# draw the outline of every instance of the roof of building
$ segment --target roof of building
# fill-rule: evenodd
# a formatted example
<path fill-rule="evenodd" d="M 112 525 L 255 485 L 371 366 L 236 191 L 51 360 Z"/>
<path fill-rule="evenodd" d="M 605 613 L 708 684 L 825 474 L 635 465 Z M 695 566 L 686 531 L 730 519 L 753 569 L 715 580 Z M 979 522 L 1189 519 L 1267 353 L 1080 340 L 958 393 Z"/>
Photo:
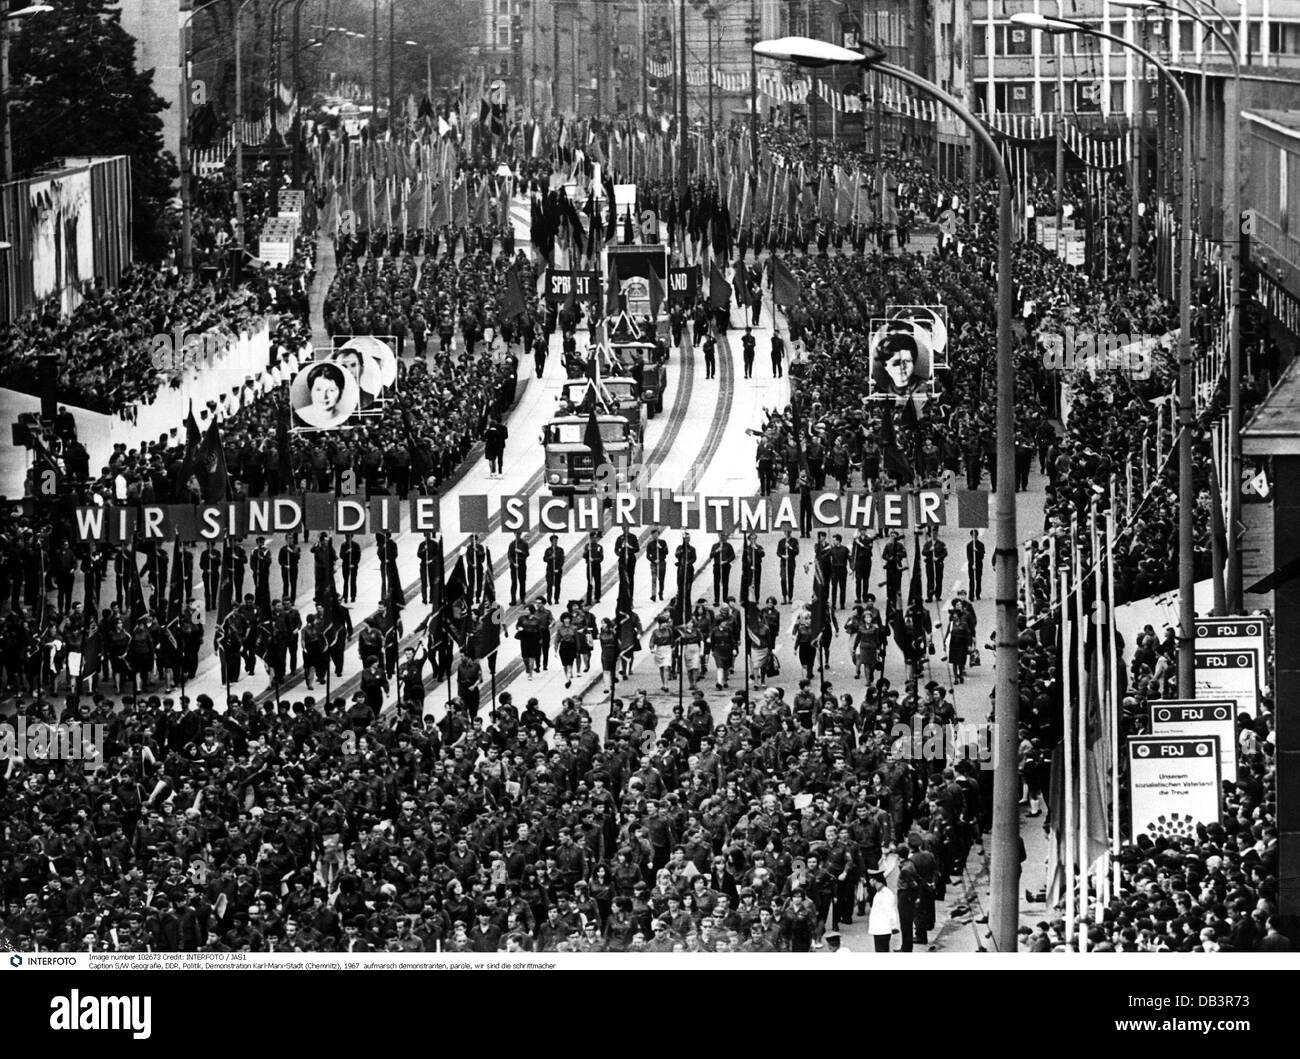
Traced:
<path fill-rule="evenodd" d="M 1257 408 L 1242 431 L 1242 446 L 1244 454 L 1256 456 L 1300 455 L 1300 360 L 1293 360 L 1273 389 Z"/>

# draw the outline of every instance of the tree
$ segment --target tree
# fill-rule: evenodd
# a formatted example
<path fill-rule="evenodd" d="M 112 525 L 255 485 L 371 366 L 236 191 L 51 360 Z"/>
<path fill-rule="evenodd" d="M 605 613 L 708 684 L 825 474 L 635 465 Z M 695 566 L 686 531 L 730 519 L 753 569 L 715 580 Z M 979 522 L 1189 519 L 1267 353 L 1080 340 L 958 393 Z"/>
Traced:
<path fill-rule="evenodd" d="M 133 207 L 133 239 L 137 258 L 158 261 L 167 250 L 167 207 L 178 172 L 173 157 L 163 149 L 161 112 L 169 105 L 151 89 L 152 72 L 135 69 L 135 40 L 120 26 L 120 15 L 103 0 L 61 0 L 53 12 L 31 16 L 21 21 L 11 49 L 11 128 L 15 173 L 28 174 L 65 156 L 128 155 L 131 160 Z"/>

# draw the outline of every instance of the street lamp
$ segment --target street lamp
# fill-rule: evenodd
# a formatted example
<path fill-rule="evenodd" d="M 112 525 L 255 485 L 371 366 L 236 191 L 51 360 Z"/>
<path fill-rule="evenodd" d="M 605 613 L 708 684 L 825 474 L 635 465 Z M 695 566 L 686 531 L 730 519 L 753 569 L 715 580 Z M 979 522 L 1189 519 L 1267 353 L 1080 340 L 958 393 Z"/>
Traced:
<path fill-rule="evenodd" d="M 236 219 L 235 245 L 238 252 L 242 254 L 244 245 L 243 160 L 244 118 L 243 113 L 241 23 L 243 10 L 256 0 L 243 0 L 237 10 L 234 23 L 235 65 L 235 145 L 236 159 L 234 179 L 234 188 Z"/>
<path fill-rule="evenodd" d="M 1179 286 L 1178 422 L 1179 426 L 1179 616 L 1178 687 L 1180 698 L 1194 698 L 1194 553 L 1192 450 L 1193 380 L 1190 339 L 1191 275 L 1191 207 L 1193 184 L 1190 106 L 1186 93 L 1170 68 L 1145 49 L 1116 35 L 1070 20 L 1021 11 L 1009 17 L 1012 23 L 1036 30 L 1056 33 L 1077 32 L 1110 41 L 1134 52 L 1158 70 L 1174 92 L 1183 126 L 1183 165 L 1181 179 Z"/>
<path fill-rule="evenodd" d="M 1216 600 L 1216 611 L 1223 602 L 1227 613 L 1240 613 L 1243 607 L 1240 532 L 1241 503 L 1240 490 L 1242 456 L 1241 445 L 1242 408 L 1241 376 L 1240 259 L 1238 236 L 1240 217 L 1239 185 L 1241 166 L 1240 141 L 1236 122 L 1230 119 L 1225 98 L 1224 116 L 1225 155 L 1233 159 L 1232 175 L 1225 187 L 1223 237 L 1228 255 L 1229 281 L 1228 330 L 1229 335 L 1228 470 L 1226 481 L 1228 497 L 1227 525 L 1226 600 Z M 1188 10 L 1180 10 L 1214 35 L 1224 47 L 1233 68 L 1233 104 L 1239 110 L 1241 103 L 1241 71 L 1239 50 L 1220 29 L 1205 17 Z M 1111 0 L 1119 6 L 1134 9 L 1179 10 L 1159 0 Z M 1200 9 L 1207 9 L 1236 34 L 1233 24 L 1205 0 L 1193 0 Z M 1230 136 L 1232 150 L 1225 149 Z"/>
<path fill-rule="evenodd" d="M 189 98 L 190 94 L 188 50 L 186 46 L 186 32 L 193 18 L 203 11 L 214 6 L 223 0 L 209 0 L 207 2 L 185 14 L 179 28 L 179 46 L 181 69 L 178 112 L 180 124 L 179 151 L 182 216 L 182 272 L 187 275 L 193 272 L 191 163 L 189 144 Z"/>
<path fill-rule="evenodd" d="M 756 55 L 814 68 L 852 64 L 897 79 L 948 107 L 982 144 L 996 168 L 999 183 L 996 330 L 996 444 L 997 452 L 995 565 L 996 579 L 996 730 L 991 928 L 1000 950 L 1014 952 L 1017 947 L 1019 866 L 1019 808 L 1018 737 L 1019 691 L 1016 498 L 1014 477 L 1015 385 L 1011 337 L 1012 299 L 1012 223 L 1010 179 L 999 149 L 984 125 L 957 99 L 915 73 L 884 61 L 886 52 L 877 44 L 864 42 L 862 52 L 807 38 L 787 37 L 754 45 Z"/>
<path fill-rule="evenodd" d="M 5 12 L 0 19 L 0 142 L 0 153 L 3 157 L 3 173 L 0 173 L 0 180 L 10 180 L 13 173 L 11 135 L 8 100 L 9 74 L 9 48 L 8 21 L 32 15 L 51 12 L 55 9 L 48 4 L 36 3 L 11 11 Z"/>

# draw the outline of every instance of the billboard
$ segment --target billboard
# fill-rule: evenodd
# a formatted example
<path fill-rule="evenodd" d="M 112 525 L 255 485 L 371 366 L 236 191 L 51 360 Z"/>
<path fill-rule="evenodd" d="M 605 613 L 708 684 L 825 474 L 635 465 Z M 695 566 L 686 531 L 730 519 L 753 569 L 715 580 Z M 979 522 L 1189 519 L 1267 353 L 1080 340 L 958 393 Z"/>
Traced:
<path fill-rule="evenodd" d="M 1219 739 L 1221 776 L 1226 780 L 1235 781 L 1237 776 L 1236 702 L 1226 701 L 1166 699 L 1148 701 L 1151 733 L 1160 736 L 1185 736 L 1194 737 L 1213 736 Z"/>
<path fill-rule="evenodd" d="M 1197 838 L 1197 826 L 1220 822 L 1220 752 L 1217 736 L 1195 738 L 1148 736 L 1130 739 L 1128 746 L 1130 778 L 1130 835 L 1133 840 L 1144 834 L 1154 841 L 1159 838 Z"/>

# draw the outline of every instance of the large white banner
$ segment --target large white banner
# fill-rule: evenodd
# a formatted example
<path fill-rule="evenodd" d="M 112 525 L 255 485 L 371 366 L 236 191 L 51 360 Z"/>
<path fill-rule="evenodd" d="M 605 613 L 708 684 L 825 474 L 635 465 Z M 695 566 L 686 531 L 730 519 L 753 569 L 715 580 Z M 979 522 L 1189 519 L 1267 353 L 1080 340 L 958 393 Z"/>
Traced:
<path fill-rule="evenodd" d="M 1170 699 L 1166 700 L 1149 700 L 1151 733 L 1158 736 L 1217 737 L 1219 742 L 1221 775 L 1223 779 L 1236 782 L 1237 774 L 1236 703 L 1228 700 L 1217 701 Z"/>
<path fill-rule="evenodd" d="M 1197 838 L 1196 825 L 1218 822 L 1220 810 L 1220 775 L 1218 737 L 1195 738 L 1147 736 L 1132 738 L 1128 744 L 1130 772 L 1130 833 L 1133 839 L 1144 834 L 1154 841 L 1159 838 Z"/>

